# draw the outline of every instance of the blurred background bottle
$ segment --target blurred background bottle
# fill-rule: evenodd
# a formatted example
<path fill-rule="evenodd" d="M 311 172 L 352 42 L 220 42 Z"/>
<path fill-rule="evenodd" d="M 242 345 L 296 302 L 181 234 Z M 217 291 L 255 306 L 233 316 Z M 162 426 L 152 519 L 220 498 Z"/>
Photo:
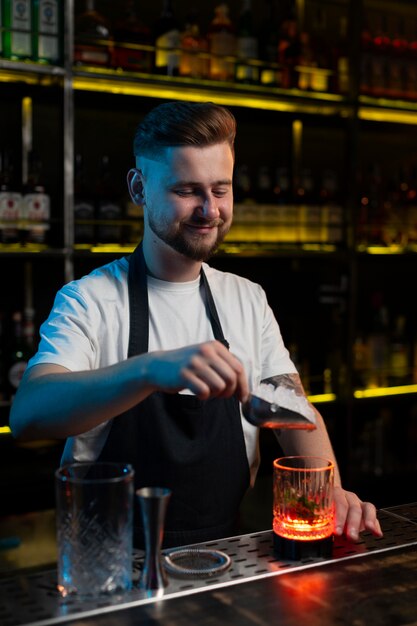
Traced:
<path fill-rule="evenodd" d="M 76 15 L 74 27 L 75 31 L 74 46 L 74 63 L 79 65 L 110 66 L 113 52 L 112 30 L 109 21 L 96 9 L 94 0 L 85 0 L 84 10 Z"/>
<path fill-rule="evenodd" d="M 85 174 L 83 156 L 79 153 L 75 155 L 74 174 L 74 240 L 76 244 L 92 244 L 95 242 L 94 229 L 94 219 L 95 215 L 93 193 L 87 182 L 87 178 Z"/>
<path fill-rule="evenodd" d="M 0 154 L 0 242 L 8 244 L 18 243 L 19 239 L 19 222 L 21 218 L 22 206 L 22 195 L 17 183 L 12 161 L 8 150 L 4 149 Z"/>
<path fill-rule="evenodd" d="M 134 0 L 126 0 L 123 4 L 116 22 L 114 26 L 114 37 L 115 41 L 113 55 L 113 65 L 124 70 L 149 73 L 152 68 L 152 56 L 150 48 L 152 41 L 150 28 L 141 21 L 138 15 Z M 143 46 L 143 48 L 124 46 L 122 44 L 132 44 L 135 46 Z"/>
<path fill-rule="evenodd" d="M 209 48 L 211 56 L 210 63 L 210 78 L 215 80 L 228 81 L 234 79 L 234 59 L 228 57 L 234 57 L 236 53 L 236 39 L 235 28 L 229 16 L 229 6 L 226 4 L 221 4 L 214 8 L 215 14 L 210 24 L 208 32 Z"/>
<path fill-rule="evenodd" d="M 11 341 L 9 347 L 9 352 L 7 378 L 8 390 L 8 399 L 12 400 L 16 392 L 27 366 L 28 361 L 34 352 L 34 333 L 33 318 L 34 312 L 28 309 L 25 320 L 21 311 L 14 312 L 12 316 L 12 330 Z"/>
<path fill-rule="evenodd" d="M 206 38 L 201 33 L 198 17 L 197 10 L 193 7 L 188 13 L 186 20 L 184 29 L 181 35 L 180 43 L 181 51 L 180 56 L 179 75 L 194 78 L 207 78 L 209 74 L 208 43 Z"/>
<path fill-rule="evenodd" d="M 254 19 L 251 0 L 243 0 L 240 14 L 238 20 L 237 26 L 236 53 L 237 58 L 235 72 L 235 78 L 236 82 L 243 83 L 255 84 L 259 82 L 259 66 L 249 62 L 252 60 L 258 61 L 258 37 L 254 25 Z"/>
<path fill-rule="evenodd" d="M 281 82 L 281 73 L 278 66 L 278 53 L 279 31 L 278 21 L 275 0 L 267 0 L 266 13 L 261 22 L 259 33 L 259 56 L 262 63 L 261 67 L 259 80 L 262 85 L 280 86 Z"/>
<path fill-rule="evenodd" d="M 96 188 L 96 208 L 97 230 L 97 243 L 120 243 L 122 238 L 122 208 L 120 195 L 113 182 L 113 177 L 110 165 L 110 159 L 108 155 L 103 155 L 100 159 L 99 170 Z"/>
<path fill-rule="evenodd" d="M 13 60 L 26 60 L 32 58 L 32 24 L 31 17 L 32 13 L 30 0 L 3 0 L 3 25 L 4 29 L 3 38 L 3 53 L 6 58 Z"/>
<path fill-rule="evenodd" d="M 163 0 L 163 4 L 161 14 L 154 27 L 155 58 L 154 69 L 157 74 L 162 74 L 170 76 L 177 76 L 179 72 L 180 49 L 180 31 L 178 22 L 175 16 L 171 0 Z"/>
<path fill-rule="evenodd" d="M 29 160 L 28 180 L 23 187 L 22 208 L 22 219 L 25 224 L 23 229 L 24 233 L 23 240 L 32 243 L 45 243 L 50 226 L 50 197 L 47 192 L 45 183 L 43 179 L 43 172 L 42 163 L 38 155 L 31 153 Z"/>
<path fill-rule="evenodd" d="M 61 60 L 61 42 L 62 40 L 60 6 L 58 0 L 34 0 L 33 5 L 33 56 L 34 60 L 45 63 L 55 64 L 59 64 Z"/>
<path fill-rule="evenodd" d="M 281 79 L 282 87 L 286 89 L 297 87 L 298 83 L 298 72 L 296 68 L 298 66 L 300 53 L 300 42 L 299 33 L 295 9 L 295 3 L 290 3 L 287 7 L 281 23 L 280 29 L 278 49 L 278 60 L 281 66 Z"/>

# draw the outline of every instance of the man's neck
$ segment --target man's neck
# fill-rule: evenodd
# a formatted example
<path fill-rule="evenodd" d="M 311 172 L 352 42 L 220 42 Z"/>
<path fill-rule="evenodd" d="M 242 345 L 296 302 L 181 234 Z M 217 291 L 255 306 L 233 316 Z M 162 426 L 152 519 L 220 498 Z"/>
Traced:
<path fill-rule="evenodd" d="M 172 249 L 172 248 L 157 238 L 153 241 L 155 235 L 151 234 L 150 237 L 144 237 L 142 244 L 144 256 L 148 272 L 155 278 L 169 282 L 189 282 L 199 277 L 202 263 L 188 258 Z"/>

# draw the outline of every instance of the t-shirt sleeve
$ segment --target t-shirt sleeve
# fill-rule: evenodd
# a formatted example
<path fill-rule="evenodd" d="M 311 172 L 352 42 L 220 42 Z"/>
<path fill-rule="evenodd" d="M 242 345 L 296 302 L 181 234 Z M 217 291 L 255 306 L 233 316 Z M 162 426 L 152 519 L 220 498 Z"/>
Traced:
<path fill-rule="evenodd" d="M 264 310 L 263 313 L 262 338 L 261 363 L 261 380 L 277 375 L 289 373 L 297 373 L 297 370 L 284 343 L 282 335 L 276 318 L 272 309 L 268 303 L 265 292 L 261 289 Z"/>
<path fill-rule="evenodd" d="M 41 364 L 54 364 L 62 366 L 72 371 L 78 371 L 94 369 L 97 341 L 93 330 L 98 328 L 99 321 L 97 317 L 98 313 L 96 307 L 88 306 L 85 298 L 75 283 L 69 283 L 57 293 L 52 309 L 46 321 L 40 327 L 40 341 L 37 352 L 28 363 L 28 368 Z"/>

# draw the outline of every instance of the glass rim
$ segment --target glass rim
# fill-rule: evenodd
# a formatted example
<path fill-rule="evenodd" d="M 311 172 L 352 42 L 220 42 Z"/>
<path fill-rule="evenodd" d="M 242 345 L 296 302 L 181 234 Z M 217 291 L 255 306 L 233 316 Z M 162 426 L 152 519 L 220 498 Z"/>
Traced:
<path fill-rule="evenodd" d="M 283 456 L 278 458 L 273 461 L 273 467 L 277 469 L 281 469 L 289 471 L 307 471 L 314 472 L 327 471 L 331 470 L 335 468 L 335 462 L 327 458 L 314 455 L 291 455 L 287 456 Z M 314 467 L 297 467 L 284 463 L 290 460 L 303 460 L 303 459 L 312 461 L 314 460 L 318 462 L 318 466 Z"/>
<path fill-rule="evenodd" d="M 109 483 L 122 482 L 128 479 L 133 479 L 135 473 L 133 467 L 130 463 L 121 462 L 93 461 L 77 461 L 75 462 L 67 463 L 55 470 L 55 475 L 56 479 L 62 482 L 67 482 L 75 484 L 90 484 Z M 79 469 L 83 468 L 87 469 L 88 467 L 107 468 L 113 467 L 113 469 L 117 467 L 121 470 L 119 475 L 99 476 L 90 477 L 78 476 L 73 476 L 69 474 L 65 474 L 65 472 L 71 469 Z"/>

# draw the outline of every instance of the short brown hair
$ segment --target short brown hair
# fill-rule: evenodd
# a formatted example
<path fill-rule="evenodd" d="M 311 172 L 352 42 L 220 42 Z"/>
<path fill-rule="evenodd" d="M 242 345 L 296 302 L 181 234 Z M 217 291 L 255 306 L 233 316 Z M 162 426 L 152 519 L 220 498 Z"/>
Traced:
<path fill-rule="evenodd" d="M 234 155 L 234 143 L 236 132 L 236 121 L 232 113 L 224 107 L 210 102 L 196 103 L 181 101 L 162 103 L 150 111 L 138 126 L 134 138 L 134 156 L 154 154 L 167 147 L 190 146 L 205 146 L 227 142 Z"/>

